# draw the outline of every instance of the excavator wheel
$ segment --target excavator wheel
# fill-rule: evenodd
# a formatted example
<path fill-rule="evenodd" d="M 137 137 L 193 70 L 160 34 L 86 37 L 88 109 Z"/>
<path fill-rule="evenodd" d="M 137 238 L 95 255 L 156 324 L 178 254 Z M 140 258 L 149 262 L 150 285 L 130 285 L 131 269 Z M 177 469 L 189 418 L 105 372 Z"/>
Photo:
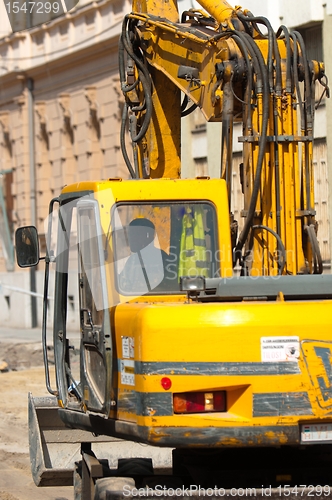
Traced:
<path fill-rule="evenodd" d="M 117 497 L 122 497 L 126 486 L 128 490 L 135 488 L 135 482 L 133 478 L 123 477 L 106 477 L 97 480 L 95 484 L 95 491 L 94 500 L 108 500 L 113 499 Z"/>

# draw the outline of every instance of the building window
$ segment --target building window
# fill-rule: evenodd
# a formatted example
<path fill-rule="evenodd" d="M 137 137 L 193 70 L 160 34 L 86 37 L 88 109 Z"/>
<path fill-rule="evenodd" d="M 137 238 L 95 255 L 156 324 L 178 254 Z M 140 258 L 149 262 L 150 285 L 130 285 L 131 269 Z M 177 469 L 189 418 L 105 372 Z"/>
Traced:
<path fill-rule="evenodd" d="M 306 51 L 307 59 L 310 60 L 323 61 L 323 51 L 322 28 L 322 23 L 318 23 L 306 28 L 297 28 L 297 30 L 302 36 L 304 40 Z M 325 98 L 321 99 L 323 89 L 317 80 L 315 83 L 315 101 L 324 104 L 325 102 Z"/>
<path fill-rule="evenodd" d="M 322 29 L 322 25 L 323 24 L 319 23 L 312 26 L 305 28 L 301 27 L 297 29 L 303 37 L 306 47 L 307 57 L 310 60 L 323 61 L 323 52 Z"/>
<path fill-rule="evenodd" d="M 204 157 L 200 158 L 196 158 L 194 159 L 195 169 L 195 176 L 198 177 L 204 177 L 208 175 L 208 164 L 207 157 Z"/>

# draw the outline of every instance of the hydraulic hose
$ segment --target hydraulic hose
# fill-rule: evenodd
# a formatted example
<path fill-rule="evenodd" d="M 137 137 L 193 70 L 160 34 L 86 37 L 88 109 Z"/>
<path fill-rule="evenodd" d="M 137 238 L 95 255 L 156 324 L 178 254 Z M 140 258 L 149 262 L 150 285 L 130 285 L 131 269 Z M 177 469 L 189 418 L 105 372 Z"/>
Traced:
<path fill-rule="evenodd" d="M 243 19 L 242 20 L 243 23 L 247 33 L 252 36 L 253 32 L 253 31 L 249 29 L 249 24 L 252 24 L 253 29 L 257 30 L 256 31 L 262 39 L 266 39 L 268 37 L 264 34 L 263 34 L 256 22 L 250 20 L 255 17 L 251 11 L 247 10 L 245 15 L 242 15 Z M 238 12 L 237 15 L 238 15 L 242 13 Z"/>
<path fill-rule="evenodd" d="M 185 93 L 185 95 L 182 102 L 181 107 L 181 113 L 185 110 L 188 104 L 189 100 L 188 96 Z"/>
<path fill-rule="evenodd" d="M 303 61 L 304 71 L 305 93 L 305 98 L 306 120 L 306 128 L 311 131 L 313 127 L 313 111 L 311 89 L 311 81 L 308 64 L 305 46 L 304 41 L 302 35 L 298 32 L 294 30 L 294 35 L 295 35 L 299 43 L 301 51 Z"/>
<path fill-rule="evenodd" d="M 273 230 L 267 226 L 265 225 L 253 225 L 251 230 L 263 229 L 267 231 L 273 235 L 277 240 L 280 249 L 282 254 L 283 259 L 282 261 L 282 265 L 279 265 L 278 274 L 281 275 L 283 271 L 286 264 L 286 251 L 283 243 L 279 235 Z"/>
<path fill-rule="evenodd" d="M 256 75 L 256 86 L 261 93 L 262 89 L 263 83 L 263 78 L 261 69 L 258 58 L 255 52 L 252 51 L 252 46 L 248 42 L 248 40 L 251 40 L 251 36 L 247 35 L 249 38 L 246 37 L 245 33 L 239 31 L 235 31 L 231 33 L 232 39 L 233 37 L 238 45 L 238 41 L 242 42 L 239 46 L 241 53 L 242 49 L 246 55 L 246 59 L 248 72 L 248 113 L 246 127 L 248 131 L 252 132 L 252 122 L 251 105 L 251 101 L 253 89 L 253 76 L 252 65 L 254 71 Z M 250 64 L 248 53 L 249 53 L 252 59 L 252 64 Z"/>
<path fill-rule="evenodd" d="M 313 132 L 313 117 L 314 109 L 311 88 L 311 81 L 305 46 L 304 41 L 302 35 L 298 32 L 294 30 L 294 34 L 298 41 L 300 46 L 304 69 L 304 104 L 305 122 L 305 126 L 304 135 L 312 136 Z M 304 145 L 306 154 L 305 154 L 306 190 L 306 198 L 307 204 L 306 209 L 312 212 L 313 208 L 310 201 L 311 199 L 311 188 L 310 169 L 309 160 L 308 145 L 307 141 Z"/>
<path fill-rule="evenodd" d="M 183 117 L 187 116 L 193 112 L 197 107 L 197 104 L 193 103 L 189 108 L 184 110 L 181 114 L 181 117 Z"/>
<path fill-rule="evenodd" d="M 137 135 L 132 137 L 132 142 L 139 142 L 145 135 L 149 125 L 152 115 L 152 109 L 151 80 L 150 75 L 145 65 L 135 53 L 131 44 L 127 37 L 127 25 L 129 19 L 125 18 L 122 27 L 122 33 L 121 38 L 124 48 L 128 55 L 132 58 L 136 65 L 138 70 L 139 75 L 139 79 L 142 85 L 146 103 L 145 114 L 144 119 L 139 132 Z"/>
<path fill-rule="evenodd" d="M 131 176 L 131 178 L 136 178 L 136 175 L 132 166 L 126 149 L 125 140 L 126 124 L 127 120 L 128 106 L 126 102 L 125 102 L 122 115 L 120 133 L 120 143 L 122 154 L 129 172 Z"/>
<path fill-rule="evenodd" d="M 312 249 L 314 265 L 314 274 L 322 274 L 323 270 L 323 264 L 321 255 L 317 238 L 314 226 L 313 224 L 308 225 L 310 226 L 305 226 L 304 228 L 308 235 L 310 243 Z"/>
<path fill-rule="evenodd" d="M 278 39 L 282 32 L 283 32 L 285 37 L 286 43 L 287 58 L 286 59 L 286 92 L 290 93 L 292 89 L 292 84 L 291 59 L 290 35 L 288 30 L 286 26 L 282 25 L 281 25 L 278 30 L 277 34 L 276 35 Z"/>
<path fill-rule="evenodd" d="M 252 193 L 247 216 L 244 226 L 239 236 L 237 244 L 234 250 L 234 266 L 237 261 L 241 259 L 241 252 L 249 233 L 252 222 L 254 217 L 257 200 L 260 187 L 261 176 L 266 144 L 267 144 L 267 132 L 269 113 L 269 100 L 268 77 L 264 60 L 260 51 L 250 36 L 245 33 L 244 34 L 253 51 L 256 55 L 261 69 L 262 79 L 263 116 L 262 119 L 262 127 L 256 171 Z"/>
<path fill-rule="evenodd" d="M 298 66 L 298 55 L 297 38 L 295 34 L 291 33 L 294 49 L 293 47 L 294 59 L 293 67 L 294 75 L 294 82 L 296 90 L 297 97 L 299 105 L 301 120 L 301 129 L 304 135 L 305 133 L 305 117 L 304 106 L 303 102 L 299 83 Z"/>
<path fill-rule="evenodd" d="M 248 56 L 248 52 L 245 39 L 241 38 L 242 33 L 240 32 L 236 32 L 231 35 L 234 40 L 238 46 L 246 62 L 247 71 L 248 75 L 247 78 L 247 96 L 248 101 L 245 103 L 247 106 L 247 111 L 248 111 L 246 127 L 251 133 L 252 129 L 252 125 L 251 102 L 253 86 L 253 77 L 251 63 Z M 240 37 L 239 33 L 241 33 Z"/>
<path fill-rule="evenodd" d="M 266 18 L 262 17 L 251 17 L 241 14 L 239 11 L 237 14 L 241 21 L 248 21 L 263 24 L 268 30 L 268 41 L 269 39 L 268 46 L 268 75 L 270 86 L 270 91 L 272 92 L 274 86 L 273 83 L 273 50 L 275 46 L 274 43 L 274 36 L 275 38 L 274 32 L 270 23 Z"/>

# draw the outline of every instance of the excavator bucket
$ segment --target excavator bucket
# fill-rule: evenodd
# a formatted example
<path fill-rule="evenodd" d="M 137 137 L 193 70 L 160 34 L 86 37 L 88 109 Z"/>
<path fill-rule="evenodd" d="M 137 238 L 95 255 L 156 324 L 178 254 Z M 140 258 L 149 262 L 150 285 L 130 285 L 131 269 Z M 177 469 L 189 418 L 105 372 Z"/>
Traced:
<path fill-rule="evenodd" d="M 168 448 L 158 448 L 135 443 L 109 436 L 97 436 L 88 431 L 66 427 L 59 416 L 57 400 L 54 396 L 34 398 L 30 392 L 28 397 L 29 439 L 31 470 L 34 481 L 37 486 L 73 486 L 78 479 L 76 472 L 80 470 L 79 462 L 82 462 L 83 456 L 93 464 L 107 465 L 113 468 L 114 474 L 119 471 L 124 472 L 124 466 L 132 468 L 138 460 L 144 461 L 149 460 L 154 467 L 154 471 L 163 471 L 171 469 L 172 457 L 172 451 Z M 93 452 L 87 455 L 84 451 L 91 444 L 98 457 L 102 455 L 103 459 L 99 462 Z M 101 470 L 97 477 L 102 477 L 103 474 Z"/>
<path fill-rule="evenodd" d="M 89 432 L 76 429 L 68 429 L 58 415 L 58 406 L 56 398 L 51 396 L 34 398 L 29 392 L 28 401 L 29 435 L 29 445 L 31 468 L 34 481 L 37 486 L 69 486 L 73 485 L 73 481 L 75 466 L 75 462 L 81 461 L 81 443 L 89 443 L 119 441 L 115 438 L 94 436 Z"/>

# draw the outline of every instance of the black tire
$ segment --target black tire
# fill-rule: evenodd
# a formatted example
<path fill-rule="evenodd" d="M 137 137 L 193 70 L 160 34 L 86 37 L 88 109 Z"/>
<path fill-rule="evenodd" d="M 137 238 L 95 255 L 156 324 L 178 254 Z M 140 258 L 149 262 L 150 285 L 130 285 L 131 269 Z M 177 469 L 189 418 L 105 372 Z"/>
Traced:
<path fill-rule="evenodd" d="M 133 478 L 117 477 L 108 477 L 106 478 L 102 478 L 97 480 L 95 484 L 95 493 L 94 500 L 109 500 L 112 498 L 122 497 L 125 488 L 129 490 L 135 488 L 135 482 Z"/>
<path fill-rule="evenodd" d="M 78 461 L 80 462 L 75 462 L 75 467 L 73 475 L 74 496 L 74 500 L 82 500 L 82 461 Z"/>
<path fill-rule="evenodd" d="M 126 458 L 124 459 L 118 459 L 118 475 L 122 477 L 130 477 L 152 475 L 154 474 L 152 459 L 150 458 Z"/>

